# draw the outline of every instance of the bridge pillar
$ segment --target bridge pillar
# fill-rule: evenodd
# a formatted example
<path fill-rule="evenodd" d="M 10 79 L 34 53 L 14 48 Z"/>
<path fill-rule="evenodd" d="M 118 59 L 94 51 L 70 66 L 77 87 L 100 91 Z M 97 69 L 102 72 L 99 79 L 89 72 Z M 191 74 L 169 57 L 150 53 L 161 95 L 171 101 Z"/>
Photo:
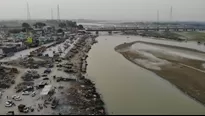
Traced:
<path fill-rule="evenodd" d="M 99 31 L 96 31 L 97 36 L 99 33 Z"/>
<path fill-rule="evenodd" d="M 156 31 L 159 31 L 159 28 L 157 28 Z"/>
<path fill-rule="evenodd" d="M 165 29 L 166 32 L 170 30 L 169 29 Z"/>
<path fill-rule="evenodd" d="M 109 34 L 112 34 L 112 31 L 108 31 Z"/>

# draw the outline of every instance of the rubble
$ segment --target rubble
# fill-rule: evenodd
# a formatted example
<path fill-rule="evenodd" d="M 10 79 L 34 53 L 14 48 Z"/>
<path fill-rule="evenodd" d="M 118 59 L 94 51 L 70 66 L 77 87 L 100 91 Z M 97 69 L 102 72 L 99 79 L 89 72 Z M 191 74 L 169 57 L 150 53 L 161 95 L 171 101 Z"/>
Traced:
<path fill-rule="evenodd" d="M 17 93 L 23 91 L 29 91 L 30 89 L 30 91 L 34 90 L 30 88 L 32 87 L 33 89 L 34 82 L 21 82 L 23 83 L 19 83 L 15 88 Z M 28 90 L 28 88 L 29 88 L 29 89 Z"/>
<path fill-rule="evenodd" d="M 19 107 L 18 108 L 19 112 L 24 112 L 24 107 L 25 109 L 26 105 L 21 104 L 17 106 Z"/>
<path fill-rule="evenodd" d="M 20 96 L 14 95 L 13 94 L 12 99 L 16 101 L 21 101 L 22 99 Z"/>
<path fill-rule="evenodd" d="M 45 74 L 51 73 L 51 69 L 47 68 L 44 72 L 45 73 L 47 73 Z"/>
<path fill-rule="evenodd" d="M 21 95 L 27 95 L 31 94 L 27 91 L 25 91 L 21 93 L 23 94 Z"/>
<path fill-rule="evenodd" d="M 9 107 L 16 106 L 14 102 L 10 100 L 9 100 L 7 101 L 6 102 L 5 107 Z"/>
<path fill-rule="evenodd" d="M 56 82 L 64 81 L 67 82 L 72 81 L 76 81 L 76 79 L 66 78 L 61 77 L 57 77 Z"/>
<path fill-rule="evenodd" d="M 55 98 L 54 98 L 51 105 L 51 108 L 54 109 L 56 108 L 59 102 L 59 100 L 58 100 Z"/>
<path fill-rule="evenodd" d="M 2 89 L 8 88 L 13 84 L 15 83 L 15 76 L 18 72 L 19 71 L 15 68 L 8 68 L 0 66 L 0 88 L 4 88 Z"/>
<path fill-rule="evenodd" d="M 17 62 L 17 65 L 24 66 L 22 67 L 33 69 L 38 69 L 40 67 L 48 67 L 49 65 L 49 67 L 53 65 L 50 65 L 51 61 L 49 59 L 45 60 L 35 60 L 34 58 L 30 57 L 26 57 L 22 59 Z"/>
<path fill-rule="evenodd" d="M 69 73 L 77 73 L 77 70 L 75 69 L 65 69 L 64 72 Z"/>
<path fill-rule="evenodd" d="M 58 109 L 61 105 L 62 100 L 61 97 L 64 96 L 68 96 L 68 103 L 66 102 L 71 108 L 76 110 L 74 114 L 93 114 L 97 115 L 106 114 L 103 106 L 104 104 L 96 90 L 93 83 L 88 79 L 85 78 L 84 74 L 86 73 L 87 63 L 86 59 L 88 56 L 86 53 L 91 49 L 91 45 L 95 43 L 94 39 L 90 39 L 88 35 L 82 35 L 77 41 L 77 37 L 72 39 L 70 43 L 73 42 L 73 46 L 70 50 L 66 55 L 65 58 L 61 58 L 60 55 L 64 51 L 59 46 L 58 50 L 53 51 L 55 57 L 49 57 L 49 55 L 44 53 L 50 47 L 63 42 L 56 42 L 46 47 L 44 46 L 32 51 L 28 57 L 25 57 L 16 62 L 17 64 L 26 68 L 35 69 L 42 67 L 46 68 L 40 76 L 41 71 L 37 72 L 36 70 L 30 70 L 26 72 L 21 77 L 24 82 L 18 84 L 15 88 L 16 92 L 21 92 L 22 98 L 17 95 L 12 95 L 12 100 L 17 101 L 21 101 L 18 107 L 19 112 L 26 113 L 34 112 L 35 111 L 40 113 L 45 108 L 51 108 L 54 112 L 59 110 Z M 39 97 L 39 93 L 47 84 L 53 84 L 55 89 L 51 89 L 47 94 L 48 98 L 46 97 Z M 51 78 L 49 74 L 57 67 L 58 72 L 64 71 L 70 75 L 67 77 L 60 77 L 60 75 L 53 75 Z M 33 104 L 28 108 L 23 101 L 25 97 L 31 99 L 39 100 L 40 101 Z M 67 83 L 71 82 L 71 87 L 67 92 L 67 86 L 61 85 L 61 83 L 57 84 L 56 82 L 54 85 L 52 80 L 55 80 L 57 82 Z M 16 105 L 11 101 L 6 102 L 8 108 Z M 63 44 L 64 50 L 71 46 L 68 42 Z M 12 72 L 18 73 L 18 69 L 12 69 Z M 15 83 L 14 78 L 10 83 Z M 42 99 L 45 102 L 40 103 Z M 37 104 L 37 109 L 34 109 L 36 106 Z M 44 77 L 41 80 L 40 77 Z M 60 95 L 54 95 L 58 93 Z M 42 81 L 39 83 L 37 82 Z"/>
<path fill-rule="evenodd" d="M 45 85 L 49 85 L 48 84 L 46 81 L 42 81 L 39 85 L 36 86 L 37 89 L 41 89 L 44 88 Z"/>
<path fill-rule="evenodd" d="M 32 92 L 31 96 L 34 97 L 35 97 L 36 93 L 35 91 L 33 92 Z"/>
<path fill-rule="evenodd" d="M 14 111 L 9 111 L 8 110 L 7 115 L 15 115 Z"/>
<path fill-rule="evenodd" d="M 37 71 L 33 70 L 30 70 L 26 72 L 21 78 L 25 81 L 34 81 L 32 80 L 36 79 L 40 78 L 40 76 Z"/>

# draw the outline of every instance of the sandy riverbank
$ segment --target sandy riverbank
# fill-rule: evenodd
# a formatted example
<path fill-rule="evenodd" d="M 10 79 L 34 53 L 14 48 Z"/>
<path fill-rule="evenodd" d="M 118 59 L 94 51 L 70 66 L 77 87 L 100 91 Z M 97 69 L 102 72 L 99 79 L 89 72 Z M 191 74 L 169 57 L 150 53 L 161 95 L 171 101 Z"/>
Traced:
<path fill-rule="evenodd" d="M 167 80 L 178 88 L 185 93 L 203 104 L 205 104 L 205 73 L 205 69 L 203 66 L 205 62 L 203 59 L 204 59 L 204 54 L 203 52 L 199 52 L 195 50 L 189 50 L 191 49 L 169 46 L 167 45 L 155 44 L 147 42 L 142 42 L 138 41 L 138 42 L 125 43 L 115 47 L 115 50 L 120 53 L 127 59 L 132 62 L 155 73 L 161 77 Z"/>

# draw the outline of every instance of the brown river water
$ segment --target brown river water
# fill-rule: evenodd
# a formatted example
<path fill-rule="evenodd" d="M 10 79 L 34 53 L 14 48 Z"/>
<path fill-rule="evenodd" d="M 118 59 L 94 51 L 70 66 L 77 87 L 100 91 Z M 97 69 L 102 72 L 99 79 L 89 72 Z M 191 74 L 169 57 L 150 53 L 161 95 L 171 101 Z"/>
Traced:
<path fill-rule="evenodd" d="M 137 36 L 128 36 L 130 37 L 119 35 L 100 35 L 97 39 L 98 43 L 94 45 L 89 53 L 88 61 L 88 65 L 87 72 L 91 79 L 95 82 L 98 89 L 99 93 L 101 93 L 103 99 L 106 104 L 106 107 L 109 114 L 205 114 L 205 107 L 199 103 L 183 93 L 174 86 L 167 81 L 158 76 L 154 73 L 138 66 L 132 63 L 126 59 L 120 54 L 114 50 L 116 46 L 125 42 L 140 41 L 146 41 L 164 44 L 167 44 L 179 46 L 193 48 L 198 50 L 205 51 L 205 46 L 202 45 L 200 46 L 195 42 L 180 43 L 178 42 L 162 40 L 157 40 L 149 38 L 144 38 Z"/>

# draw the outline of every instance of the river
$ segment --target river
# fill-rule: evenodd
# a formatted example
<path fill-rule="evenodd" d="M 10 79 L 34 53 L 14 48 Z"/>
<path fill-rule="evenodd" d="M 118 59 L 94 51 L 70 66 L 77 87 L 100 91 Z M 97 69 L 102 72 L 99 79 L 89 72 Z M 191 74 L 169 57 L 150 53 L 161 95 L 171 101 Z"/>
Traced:
<path fill-rule="evenodd" d="M 115 35 L 111 36 L 107 35 L 102 35 L 97 38 L 98 43 L 94 45 L 89 53 L 87 71 L 89 76 L 96 84 L 98 90 L 102 95 L 102 97 L 106 105 L 106 108 L 109 114 L 205 114 L 205 107 L 199 103 L 195 101 L 188 96 L 184 94 L 174 86 L 167 81 L 158 76 L 152 72 L 142 68 L 132 63 L 126 59 L 120 54 L 114 50 L 115 46 L 116 46 L 125 42 L 129 42 L 138 40 L 143 41 L 148 41 L 167 44 L 167 41 L 163 40 L 158 40 L 146 38 L 135 36 L 131 36 L 130 35 L 128 39 L 127 36 Z M 185 46 L 189 46 L 191 48 L 195 48 L 199 50 L 205 51 L 205 46 L 198 46 L 196 42 L 184 43 L 169 42 L 169 44 L 176 45 Z"/>

